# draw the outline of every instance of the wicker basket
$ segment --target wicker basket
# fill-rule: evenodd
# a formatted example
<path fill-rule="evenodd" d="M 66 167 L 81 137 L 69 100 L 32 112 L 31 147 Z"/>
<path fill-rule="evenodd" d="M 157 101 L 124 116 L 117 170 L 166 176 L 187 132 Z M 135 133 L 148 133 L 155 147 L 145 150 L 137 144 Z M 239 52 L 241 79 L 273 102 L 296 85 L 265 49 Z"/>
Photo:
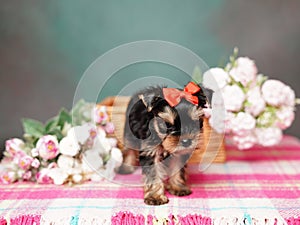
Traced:
<path fill-rule="evenodd" d="M 192 156 L 189 161 L 189 163 L 201 163 L 216 162 L 220 163 L 225 162 L 226 158 L 224 142 L 224 136 L 215 132 L 210 126 L 206 118 L 203 125 L 203 138 L 202 143 L 194 152 Z M 114 135 L 117 139 L 121 150 L 123 149 L 123 137 L 125 121 L 125 118 L 127 106 L 131 97 L 119 96 L 117 97 L 109 97 L 100 102 L 98 106 L 106 106 L 108 114 L 111 120 L 114 124 L 116 129 Z"/>

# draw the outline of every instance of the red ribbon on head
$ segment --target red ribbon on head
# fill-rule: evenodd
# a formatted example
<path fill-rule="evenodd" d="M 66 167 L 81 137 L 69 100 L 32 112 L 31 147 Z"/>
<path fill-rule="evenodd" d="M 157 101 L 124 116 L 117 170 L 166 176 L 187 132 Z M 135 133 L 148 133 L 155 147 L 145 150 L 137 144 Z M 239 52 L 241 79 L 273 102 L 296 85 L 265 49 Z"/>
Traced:
<path fill-rule="evenodd" d="M 175 88 L 163 88 L 163 94 L 165 99 L 169 104 L 172 108 L 173 107 L 179 104 L 182 98 L 186 98 L 185 99 L 193 104 L 198 105 L 198 97 L 192 95 L 200 91 L 201 89 L 199 86 L 192 82 L 190 82 L 185 86 L 183 91 L 181 91 Z"/>

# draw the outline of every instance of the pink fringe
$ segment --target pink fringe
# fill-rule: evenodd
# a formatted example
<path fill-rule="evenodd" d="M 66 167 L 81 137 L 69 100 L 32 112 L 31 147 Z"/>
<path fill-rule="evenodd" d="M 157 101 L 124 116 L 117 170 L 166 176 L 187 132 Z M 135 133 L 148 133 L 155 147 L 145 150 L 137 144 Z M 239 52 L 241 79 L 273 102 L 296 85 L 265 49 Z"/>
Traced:
<path fill-rule="evenodd" d="M 168 218 L 166 218 L 166 221 L 168 225 L 174 225 L 178 224 L 178 222 L 183 225 L 212 225 L 212 221 L 211 218 L 207 217 L 203 217 L 199 215 L 194 214 L 196 215 L 179 216 L 175 217 L 174 215 L 170 214 Z M 134 215 L 133 213 L 129 212 L 118 212 L 118 213 L 113 216 L 112 215 L 111 221 L 112 225 L 144 225 L 145 223 L 145 217 L 142 215 Z M 147 215 L 147 225 L 153 225 L 153 221 L 158 220 L 157 218 L 151 215 Z"/>
<path fill-rule="evenodd" d="M 300 225 L 300 217 L 295 218 L 291 217 L 292 218 L 286 219 L 287 224 L 290 225 Z"/>
<path fill-rule="evenodd" d="M 5 219 L 1 217 L 0 220 L 0 225 L 7 225 L 7 221 Z"/>
<path fill-rule="evenodd" d="M 40 215 L 23 215 L 21 216 L 20 216 L 13 218 L 10 219 L 10 225 L 40 225 L 40 221 L 41 217 Z"/>
<path fill-rule="evenodd" d="M 155 221 L 159 221 L 155 216 L 149 215 L 148 215 L 146 219 L 143 215 L 137 214 L 139 215 L 134 215 L 133 213 L 129 212 L 125 211 L 127 212 L 119 212 L 113 216 L 112 215 L 111 221 L 112 225 L 142 225 L 146 224 L 149 225 L 153 225 L 154 220 Z M 191 214 L 184 216 L 180 216 L 178 215 L 177 217 L 171 214 L 166 219 L 167 224 L 170 225 L 182 224 L 183 225 L 212 225 L 213 223 L 212 219 L 209 217 L 203 217 L 200 215 L 195 214 Z M 297 218 L 293 218 L 285 219 L 288 225 L 300 225 L 300 217 L 295 217 Z M 278 221 L 276 218 L 273 225 L 277 225 Z M 145 219 L 146 221 L 148 223 L 145 223 Z M 2 225 L 1 222 L 0 225 Z"/>
<path fill-rule="evenodd" d="M 133 213 L 129 212 L 120 212 L 113 216 L 112 216 L 111 220 L 111 224 L 114 225 L 144 225 L 145 223 L 145 219 L 143 215 L 133 215 Z"/>

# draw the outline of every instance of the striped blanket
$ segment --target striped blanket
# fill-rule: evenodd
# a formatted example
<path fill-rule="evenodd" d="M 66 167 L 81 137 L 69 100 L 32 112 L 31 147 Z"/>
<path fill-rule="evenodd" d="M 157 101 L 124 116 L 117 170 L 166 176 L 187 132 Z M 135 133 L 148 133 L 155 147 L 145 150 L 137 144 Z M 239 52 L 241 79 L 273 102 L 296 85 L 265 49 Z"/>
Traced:
<path fill-rule="evenodd" d="M 140 170 L 131 175 L 118 175 L 114 182 L 103 181 L 96 183 L 89 183 L 73 186 L 40 185 L 29 183 L 18 183 L 0 186 L 0 224 L 49 224 L 53 225 L 114 224 L 168 224 L 172 225 L 179 224 L 285 224 L 300 224 L 300 142 L 295 138 L 286 136 L 280 145 L 270 148 L 255 147 L 249 151 L 238 151 L 231 144 L 227 142 L 227 162 L 223 164 L 213 164 L 204 173 L 199 173 L 199 166 L 190 166 L 190 181 L 193 192 L 189 197 L 176 197 L 168 195 L 170 199 L 169 204 L 160 206 L 148 206 L 143 203 L 143 197 Z M 126 186 L 118 184 L 128 182 Z"/>

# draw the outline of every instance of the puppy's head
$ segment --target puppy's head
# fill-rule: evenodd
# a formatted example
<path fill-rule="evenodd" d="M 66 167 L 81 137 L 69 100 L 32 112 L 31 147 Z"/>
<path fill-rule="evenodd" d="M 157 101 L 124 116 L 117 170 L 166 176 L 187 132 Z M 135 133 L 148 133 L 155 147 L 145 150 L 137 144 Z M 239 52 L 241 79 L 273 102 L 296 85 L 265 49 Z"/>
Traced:
<path fill-rule="evenodd" d="M 153 118 L 150 125 L 150 129 L 155 132 L 156 137 L 158 137 L 163 148 L 171 154 L 175 153 L 182 154 L 189 153 L 195 149 L 200 142 L 201 145 L 203 120 L 204 113 L 203 108 L 205 108 L 207 103 L 207 99 L 202 90 L 194 95 L 198 98 L 198 104 L 196 105 L 182 98 L 178 105 L 171 107 L 167 101 L 160 95 L 154 93 L 142 94 L 138 96 L 145 106 L 148 112 L 152 114 Z"/>

